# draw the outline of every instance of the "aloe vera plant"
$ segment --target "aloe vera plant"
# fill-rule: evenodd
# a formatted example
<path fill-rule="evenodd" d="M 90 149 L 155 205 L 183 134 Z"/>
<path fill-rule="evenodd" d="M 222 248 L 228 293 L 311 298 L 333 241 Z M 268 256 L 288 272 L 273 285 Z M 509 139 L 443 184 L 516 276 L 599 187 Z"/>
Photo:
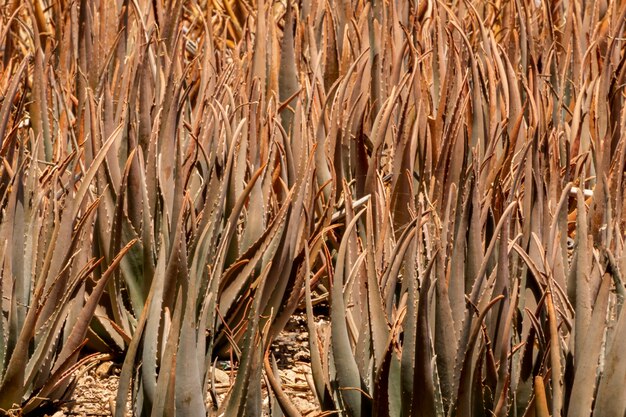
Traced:
<path fill-rule="evenodd" d="M 604 366 L 619 342 L 612 336 L 621 319 L 624 221 L 622 217 L 624 142 L 620 123 L 609 121 L 623 112 L 623 98 L 604 104 L 615 85 L 603 78 L 620 65 L 625 46 L 607 33 L 623 34 L 623 7 L 615 3 L 578 6 L 561 4 L 549 10 L 532 2 L 504 2 L 500 9 L 487 4 L 426 2 L 412 10 L 394 2 L 355 11 L 362 18 L 346 28 L 341 13 L 333 13 L 333 34 L 321 38 L 339 57 L 354 56 L 351 66 L 341 71 L 328 115 L 335 156 L 336 178 L 344 178 L 343 200 L 348 201 L 370 196 L 366 211 L 347 213 L 334 266 L 330 330 L 320 333 L 310 325 L 313 374 L 320 403 L 349 415 L 603 415 L 609 408 L 595 396 L 620 377 Z M 624 413 L 622 394 L 612 411 L 616 416 Z M 567 252 L 568 234 L 575 234 L 574 249 Z M 546 18 L 568 22 L 556 30 Z M 564 43 L 556 50 L 550 42 L 556 36 Z M 362 44 L 346 43 L 355 32 Z M 587 200 L 575 184 L 589 189 Z M 588 16 L 600 18 L 599 30 Z"/>
<path fill-rule="evenodd" d="M 625 5 L 614 1 L 373 1 L 165 0 L 52 2 L 32 0 L 3 7 L 0 31 L 0 179 L 0 264 L 2 300 L 0 366 L 0 407 L 34 414 L 71 396 L 74 371 L 106 354 L 120 355 L 123 364 L 114 415 L 299 415 L 271 362 L 271 345 L 296 310 L 304 306 L 308 322 L 313 386 L 321 411 L 348 416 L 624 415 L 626 400 L 620 389 L 626 373 L 619 351 L 626 321 L 623 317 L 626 141 L 624 133 Z M 235 382 L 225 399 L 214 394 L 215 359 L 229 359 L 237 369 Z M 329 326 L 315 325 L 314 296 L 329 304 Z M 263 395 L 272 396 L 270 411 L 263 411 Z"/>
<path fill-rule="evenodd" d="M 90 190 L 91 182 L 108 150 L 120 136 L 115 134 L 106 139 L 87 170 L 78 174 L 79 160 L 76 150 L 55 155 L 48 154 L 41 134 L 37 136 L 20 126 L 29 121 L 24 105 L 26 97 L 19 98 L 17 87 L 28 78 L 30 57 L 25 57 L 19 66 L 9 67 L 5 80 L 11 78 L 11 89 L 2 106 L 3 123 L 1 132 L 3 155 L 0 233 L 2 312 L 0 320 L 0 409 L 3 413 L 15 408 L 26 414 L 67 397 L 74 372 L 79 366 L 95 360 L 99 355 L 79 356 L 86 339 L 90 322 L 107 283 L 123 257 L 137 240 L 130 240 L 114 253 L 110 263 L 93 256 L 90 236 L 100 198 Z M 35 73 L 42 60 L 35 58 L 33 64 Z M 48 157 L 56 159 L 54 163 L 45 163 Z M 47 83 L 44 79 L 34 83 Z M 36 116 L 31 111 L 30 120 Z"/>

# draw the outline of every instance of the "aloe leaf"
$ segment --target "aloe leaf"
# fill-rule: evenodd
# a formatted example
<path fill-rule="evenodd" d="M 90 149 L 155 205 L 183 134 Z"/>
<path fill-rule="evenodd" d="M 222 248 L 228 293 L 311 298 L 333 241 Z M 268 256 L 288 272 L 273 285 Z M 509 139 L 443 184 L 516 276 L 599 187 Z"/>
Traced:
<path fill-rule="evenodd" d="M 279 98 L 283 105 L 289 105 L 293 96 L 299 89 L 296 64 L 296 59 L 294 45 L 294 30 L 296 30 L 295 19 L 295 12 L 290 2 L 287 2 L 286 17 L 283 35 L 280 48 L 279 87 Z M 282 124 L 286 132 L 290 133 L 293 116 L 291 109 L 287 107 L 281 112 Z"/>
<path fill-rule="evenodd" d="M 400 363 L 399 359 L 396 355 L 394 347 L 395 343 L 394 338 L 389 338 L 383 359 L 380 365 L 375 371 L 376 375 L 375 378 L 372 411 L 372 416 L 400 416 L 401 409 L 400 384 Z"/>
<path fill-rule="evenodd" d="M 4 376 L 5 366 L 5 361 L 7 352 L 8 332 L 7 333 L 8 326 L 8 322 L 5 318 L 3 313 L 0 318 L 0 380 L 2 380 Z M 6 247 L 7 246 L 6 242 L 0 241 L 0 259 L 5 259 Z M 2 279 L 0 282 L 0 299 L 4 299 L 4 286 L 2 283 L 5 281 Z M 3 278 L 5 273 L 4 262 L 0 263 L 0 278 Z"/>
<path fill-rule="evenodd" d="M 390 257 L 392 262 L 385 271 L 381 280 L 383 287 L 382 293 L 386 296 L 385 301 L 386 313 L 388 317 L 392 317 L 393 300 L 396 288 L 400 283 L 400 272 L 402 268 L 407 266 L 409 262 L 407 252 L 414 241 L 417 230 L 415 226 L 418 219 L 416 216 L 406 227 L 399 239 L 397 240 L 395 248 Z"/>
<path fill-rule="evenodd" d="M 415 367 L 413 375 L 413 389 L 412 398 L 413 402 L 411 410 L 412 414 L 420 416 L 433 415 L 437 415 L 435 401 L 435 384 L 433 372 L 432 359 L 434 355 L 433 342 L 429 322 L 429 312 L 430 308 L 429 295 L 432 280 L 431 276 L 432 270 L 435 264 L 437 253 L 435 253 L 432 262 L 425 270 L 420 283 L 418 292 L 419 296 L 419 301 L 417 301 L 417 315 L 415 347 L 413 352 L 409 350 L 406 355 L 414 355 Z M 411 285 L 418 286 L 415 281 Z"/>
<path fill-rule="evenodd" d="M 623 350 L 622 342 L 626 336 L 626 313 L 623 308 L 617 322 L 615 331 L 612 342 L 607 347 L 607 351 L 605 360 L 604 371 L 600 378 L 593 414 L 594 416 L 613 415 L 623 415 L 626 411 L 626 398 L 623 394 L 623 384 L 626 379 L 626 361 L 622 358 Z"/>
<path fill-rule="evenodd" d="M 33 385 L 38 388 L 55 381 L 50 375 L 53 366 L 57 366 L 59 362 L 53 353 L 58 347 L 62 326 L 71 326 L 80 319 L 83 307 L 82 298 L 77 298 L 84 293 L 79 289 L 84 289 L 84 282 L 101 262 L 94 260 L 90 260 L 65 287 L 65 292 L 59 300 L 51 297 L 54 292 L 50 291 L 42 298 L 41 304 L 54 304 L 55 306 L 51 315 L 40 329 L 35 334 L 36 347 L 30 356 L 26 369 L 24 386 Z M 79 311 L 77 316 L 73 321 L 69 316 L 71 308 Z M 68 365 L 72 365 L 71 361 L 67 360 Z"/>
<path fill-rule="evenodd" d="M 305 300 L 307 320 L 307 326 L 309 334 L 309 348 L 311 360 L 311 371 L 313 375 L 313 379 L 315 386 L 315 392 L 320 405 L 325 408 L 329 408 L 332 403 L 329 392 L 329 382 L 326 378 L 322 364 L 321 352 L 318 340 L 318 335 L 313 310 L 310 277 L 310 268 L 311 260 L 309 256 L 309 248 L 305 243 L 305 266 L 306 270 L 305 277 Z"/>
<path fill-rule="evenodd" d="M 575 307 L 576 314 L 575 319 L 575 340 L 574 349 L 579 352 L 582 351 L 582 347 L 587 338 L 586 334 L 590 323 L 592 312 L 591 290 L 589 281 L 591 276 L 590 259 L 590 251 L 588 243 L 587 214 L 583 195 L 579 189 L 577 196 L 577 235 L 576 269 L 575 282 L 571 286 L 575 292 L 575 300 L 571 300 Z"/>
<path fill-rule="evenodd" d="M 388 400 L 389 404 L 389 417 L 398 417 L 402 416 L 402 402 L 401 377 L 401 363 L 399 358 L 394 354 L 392 356 L 389 374 L 389 396 Z"/>
<path fill-rule="evenodd" d="M 131 343 L 134 345 L 136 340 L 142 340 L 142 345 L 141 354 L 142 360 L 141 375 L 144 395 L 144 404 L 146 409 L 150 410 L 155 399 L 158 372 L 157 368 L 159 337 L 160 326 L 162 322 L 163 306 L 163 293 L 165 286 L 166 276 L 166 261 L 167 263 L 166 248 L 161 238 L 161 247 L 159 251 L 159 255 L 149 294 L 150 302 L 146 301 L 144 307 L 145 315 L 143 311 L 140 317 L 140 323 L 143 324 L 143 331 L 136 335 Z M 126 369 L 126 361 L 123 370 L 123 376 Z M 127 353 L 128 357 L 132 353 Z M 128 374 L 127 378 L 130 378 L 130 374 Z"/>
<path fill-rule="evenodd" d="M 124 315 L 123 299 L 122 301 L 119 288 L 120 283 L 118 282 L 120 275 L 122 275 L 130 296 L 132 306 L 137 317 L 145 301 L 142 294 L 138 283 L 134 278 L 142 275 L 141 267 L 140 254 L 142 252 L 141 243 L 130 250 L 121 262 L 120 271 L 113 280 L 110 281 L 109 286 L 114 317 L 118 323 L 122 324 L 124 329 L 129 330 L 128 320 Z M 109 253 L 115 253 L 120 245 L 123 239 L 127 239 L 137 238 L 137 234 L 133 231 L 129 230 L 131 227 L 124 212 L 124 205 L 127 190 L 128 178 L 129 174 L 135 155 L 135 151 L 131 151 L 129 156 L 122 176 L 120 182 L 120 188 L 117 194 L 111 228 L 112 235 L 110 240 Z"/>
<path fill-rule="evenodd" d="M 9 345 L 13 347 L 0 388 L 1 397 L 0 408 L 6 409 L 19 401 L 24 392 L 35 378 L 35 374 L 48 352 L 49 348 L 58 336 L 59 320 L 67 314 L 67 309 L 55 304 L 60 300 L 68 302 L 78 282 L 76 279 L 73 284 L 67 282 L 68 267 L 73 257 L 69 256 L 65 266 L 59 270 L 57 276 L 50 280 L 50 285 L 45 289 L 43 279 L 38 280 L 31 297 L 31 303 L 37 305 L 41 304 L 39 309 L 31 308 L 27 309 L 23 323 L 17 329 L 19 333 L 14 341 L 9 340 Z M 33 356 L 28 347 L 33 340 L 37 341 L 36 333 L 38 319 L 47 325 L 40 324 L 39 328 L 44 328 L 43 336 L 39 342 Z M 77 230 L 81 229 L 89 215 L 93 212 L 94 204 L 87 211 L 82 222 L 77 225 Z M 77 238 L 68 244 L 70 252 L 74 249 Z M 13 304 L 10 319 L 15 320 L 15 308 Z M 62 289 L 68 290 L 65 296 L 57 296 L 63 294 Z M 56 364 L 60 363 L 60 354 L 56 360 Z"/>
<path fill-rule="evenodd" d="M 600 358 L 604 332 L 606 332 L 606 313 L 609 300 L 609 295 L 611 279 L 607 275 L 602 279 L 602 283 L 593 307 L 593 312 L 590 318 L 588 330 L 582 344 L 576 354 L 577 361 L 575 363 L 574 378 L 570 400 L 568 406 L 568 415 L 575 416 L 586 416 L 590 415 L 595 395 L 598 362 Z"/>
<path fill-rule="evenodd" d="M 548 408 L 547 398 L 546 400 L 545 386 L 541 375 L 535 377 L 534 389 L 535 397 L 534 401 L 535 403 L 535 413 L 537 417 L 549 417 L 550 415 Z"/>
<path fill-rule="evenodd" d="M 388 361 L 387 366 L 390 366 L 391 358 L 384 359 L 388 354 L 388 350 L 390 331 L 388 322 L 384 311 L 378 275 L 375 265 L 375 249 L 373 240 L 374 232 L 373 234 L 374 225 L 372 207 L 369 206 L 367 212 L 367 230 L 371 231 L 367 240 L 367 249 L 366 253 L 367 269 L 367 295 L 369 316 L 367 320 L 370 327 L 373 348 L 374 368 L 376 370 L 380 368 L 384 360 Z"/>
<path fill-rule="evenodd" d="M 277 249 L 275 245 L 272 247 L 273 240 L 278 238 L 284 231 L 286 215 L 290 206 L 291 197 L 285 202 L 268 228 L 259 239 L 247 252 L 242 255 L 242 261 L 245 261 L 245 265 L 242 269 L 233 279 L 228 281 L 222 279 L 221 283 L 224 287 L 222 290 L 219 304 L 223 315 L 227 316 L 235 300 L 244 288 L 246 282 L 250 281 L 250 275 L 257 267 L 258 262 L 265 256 L 269 256 L 271 258 Z M 230 272 L 226 271 L 227 275 Z"/>
<path fill-rule="evenodd" d="M 254 242 L 256 242 L 261 236 L 266 228 L 265 221 L 265 217 L 262 213 L 266 212 L 264 197 L 261 182 L 256 181 L 249 194 L 248 213 L 254 213 L 254 215 L 249 215 L 247 220 L 245 229 L 240 240 L 240 253 L 246 252 Z M 267 174 L 267 164 L 264 169 L 263 174 Z"/>
<path fill-rule="evenodd" d="M 225 403 L 224 416 L 231 417 L 242 415 L 248 402 L 247 396 L 251 379 L 251 374 L 256 371 L 254 366 L 261 366 L 261 364 L 254 360 L 254 356 L 262 357 L 263 351 L 258 349 L 260 336 L 258 327 L 260 310 L 260 302 L 263 287 L 266 283 L 271 264 L 270 262 L 255 281 L 257 285 L 253 301 L 248 313 L 248 323 L 243 340 L 241 344 L 242 348 L 241 360 L 238 373 L 233 387 L 229 394 L 228 401 Z"/>
<path fill-rule="evenodd" d="M 293 194 L 287 194 L 285 199 L 290 199 L 291 205 L 286 222 L 286 227 L 281 240 L 281 246 L 278 248 L 270 275 L 277 277 L 275 287 L 267 287 L 262 303 L 265 312 L 276 311 L 276 315 L 271 327 L 269 337 L 271 339 L 286 326 L 290 318 L 294 313 L 301 301 L 304 284 L 303 270 L 300 266 L 304 255 L 300 240 L 309 226 L 306 216 L 307 209 L 311 207 L 310 199 L 313 192 L 312 181 L 314 173 L 313 157 L 311 154 L 308 159 L 303 154 L 297 162 L 297 175 L 295 179 Z"/>
<path fill-rule="evenodd" d="M 337 369 L 337 377 L 341 392 L 341 397 L 348 413 L 355 416 L 361 415 L 362 411 L 368 408 L 360 391 L 362 387 L 361 377 L 352 349 L 346 321 L 346 313 L 343 290 L 346 252 L 348 239 L 360 216 L 366 209 L 362 209 L 347 226 L 345 236 L 339 249 L 331 295 L 331 319 L 332 341 L 332 350 L 334 363 Z"/>
<path fill-rule="evenodd" d="M 225 250 L 231 246 L 233 237 L 236 231 L 235 226 L 237 224 L 239 216 L 243 208 L 247 197 L 253 189 L 254 185 L 263 172 L 266 167 L 260 167 L 250 179 L 248 183 L 233 207 L 226 224 L 224 228 L 223 236 L 220 243 L 222 249 L 218 250 L 218 253 L 224 252 L 224 254 L 220 256 L 216 262 L 216 268 L 214 268 L 215 273 L 220 274 L 223 272 L 224 265 L 226 261 L 225 256 L 226 255 Z"/>
<path fill-rule="evenodd" d="M 470 300 L 473 304 L 477 304 L 479 300 L 480 295 L 484 288 L 483 285 L 487 268 L 488 259 L 490 258 L 498 240 L 494 238 L 490 243 L 486 251 L 475 281 L 471 291 Z M 513 209 L 517 206 L 517 202 L 511 202 L 503 213 L 492 235 L 497 236 L 506 224 L 507 217 L 512 213 Z"/>
<path fill-rule="evenodd" d="M 121 261 L 124 256 L 138 240 L 132 240 L 124 246 L 112 261 L 100 279 L 87 299 L 84 307 L 72 331 L 65 342 L 63 348 L 59 354 L 57 359 L 58 363 L 62 363 L 63 361 L 70 352 L 79 346 L 84 339 L 88 326 L 97 304 L 105 288 L 107 281 L 111 276 Z"/>
<path fill-rule="evenodd" d="M 4 94 L 2 106 L 0 108 L 0 149 L 4 149 L 4 142 L 7 137 L 7 131 L 9 119 L 11 112 L 11 106 L 18 92 L 18 89 L 22 78 L 22 74 L 26 71 L 29 63 L 32 59 L 32 55 L 27 55 L 22 60 L 19 66 L 12 75 L 12 80 L 7 90 Z"/>
<path fill-rule="evenodd" d="M 479 334 L 482 326 L 482 322 L 489 310 L 505 297 L 503 295 L 499 295 L 487 303 L 484 309 L 480 309 L 477 321 L 473 323 L 471 333 L 469 337 L 467 346 L 464 354 L 460 376 L 459 391 L 456 407 L 457 407 L 457 413 L 471 413 L 471 390 L 476 387 L 472 385 L 472 379 L 475 374 L 473 371 L 474 366 L 472 358 Z M 475 368 L 480 372 L 480 367 Z"/>
<path fill-rule="evenodd" d="M 444 260 L 442 255 L 438 255 L 434 268 L 437 279 L 433 284 L 435 288 L 435 308 L 434 353 L 436 356 L 437 372 L 440 382 L 442 396 L 446 401 L 445 407 L 446 409 L 450 406 L 447 402 L 453 399 L 455 386 L 454 375 L 455 360 L 458 349 L 458 341 L 456 335 L 456 330 L 451 308 L 449 294 L 449 285 L 444 274 Z"/>
<path fill-rule="evenodd" d="M 48 112 L 45 110 L 48 102 L 47 95 L 49 87 L 47 78 L 45 75 L 46 58 L 40 44 L 40 49 L 34 55 L 33 95 L 36 99 L 31 102 L 31 110 L 33 127 L 36 135 L 41 135 L 43 140 L 45 161 L 52 162 L 52 142 Z M 39 43 L 39 39 L 37 35 L 34 38 L 36 43 Z"/>
<path fill-rule="evenodd" d="M 58 370 L 51 374 L 45 385 L 39 390 L 31 396 L 22 409 L 25 415 L 37 409 L 41 405 L 46 403 L 48 398 L 63 398 L 68 390 L 70 390 L 71 379 L 78 369 L 79 357 L 79 353 L 86 344 L 86 340 L 74 349 L 74 350 L 61 365 Z"/>
<path fill-rule="evenodd" d="M 206 415 L 204 400 L 205 395 L 202 382 L 201 371 L 204 360 L 200 363 L 196 354 L 197 337 L 204 338 L 204 328 L 197 329 L 196 302 L 198 295 L 198 289 L 194 281 L 190 279 L 187 272 L 183 278 L 187 281 L 183 285 L 185 303 L 177 304 L 177 308 L 184 311 L 181 320 L 177 356 L 188 359 L 176 362 L 175 390 L 176 398 L 176 414 L 183 416 L 196 416 L 201 417 Z M 186 250 L 182 242 L 184 230 L 180 221 L 177 236 L 180 242 L 181 254 L 184 259 Z M 188 263 L 183 259 L 185 265 Z"/>
<path fill-rule="evenodd" d="M 141 344 L 144 339 L 143 335 L 149 318 L 160 319 L 161 303 L 163 287 L 158 285 L 159 282 L 163 282 L 165 273 L 166 264 L 165 245 L 161 243 L 160 255 L 155 272 L 155 277 L 149 293 L 143 310 L 125 356 L 121 371 L 115 405 L 115 417 L 125 417 L 127 397 L 131 388 L 134 369 L 134 363 L 140 350 Z M 149 354 L 152 346 L 153 356 L 147 355 L 143 357 L 146 361 L 147 372 L 142 370 L 145 380 L 144 384 L 148 384 L 148 391 L 150 386 L 156 391 L 156 347 L 157 340 L 156 335 L 158 331 L 158 321 L 157 319 L 156 329 L 145 337 L 146 349 Z M 153 311 L 152 303 L 156 303 L 156 308 L 159 314 L 151 314 Z M 141 410 L 136 410 L 137 414 L 141 414 Z M 155 380 L 151 386 L 150 380 Z M 152 361 L 148 360 L 153 357 Z M 153 301 L 156 297 L 157 301 Z"/>
<path fill-rule="evenodd" d="M 253 85 L 253 80 L 257 79 L 261 86 L 265 87 L 266 81 L 266 60 L 267 51 L 266 47 L 267 43 L 267 35 L 266 8 L 264 0 L 259 0 L 257 4 L 257 10 L 255 22 L 256 24 L 256 35 L 254 51 L 252 59 L 252 69 L 250 73 L 252 77 L 249 82 L 249 86 Z"/>
<path fill-rule="evenodd" d="M 177 415 L 176 411 L 176 370 L 178 361 L 177 350 L 183 312 L 183 308 L 176 308 L 172 310 L 173 315 L 170 326 L 164 326 L 164 347 L 162 350 L 162 359 L 157 380 L 155 395 L 150 415 L 153 417 L 161 416 L 168 417 L 173 417 Z M 181 306 L 182 302 L 182 289 L 178 288 L 174 306 Z M 165 307 L 164 310 L 166 317 L 170 314 L 169 308 Z"/>

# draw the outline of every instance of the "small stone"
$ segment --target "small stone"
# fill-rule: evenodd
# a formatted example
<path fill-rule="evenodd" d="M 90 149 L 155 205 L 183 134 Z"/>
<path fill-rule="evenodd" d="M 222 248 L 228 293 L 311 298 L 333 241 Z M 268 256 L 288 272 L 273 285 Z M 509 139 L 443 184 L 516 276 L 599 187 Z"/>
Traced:
<path fill-rule="evenodd" d="M 95 372 L 96 376 L 100 378 L 105 378 L 110 375 L 112 369 L 113 363 L 114 362 L 109 361 L 108 362 L 104 362 L 100 364 L 97 368 Z"/>
<path fill-rule="evenodd" d="M 294 354 L 294 361 L 299 362 L 310 362 L 310 355 L 308 351 L 301 350 Z"/>
<path fill-rule="evenodd" d="M 214 379 L 216 384 L 229 384 L 230 382 L 230 377 L 228 373 L 218 368 L 212 368 L 212 370 L 211 370 L 214 374 Z"/>
<path fill-rule="evenodd" d="M 283 375 L 288 382 L 289 383 L 293 383 L 295 382 L 297 378 L 297 374 L 292 370 L 288 369 L 283 372 Z"/>

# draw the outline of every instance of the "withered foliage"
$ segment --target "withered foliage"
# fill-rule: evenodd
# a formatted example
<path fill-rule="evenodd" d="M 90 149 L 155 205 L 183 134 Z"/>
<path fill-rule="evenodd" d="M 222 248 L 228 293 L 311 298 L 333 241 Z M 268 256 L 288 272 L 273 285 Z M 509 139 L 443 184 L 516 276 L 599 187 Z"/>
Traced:
<path fill-rule="evenodd" d="M 300 415 L 281 387 L 269 347 L 297 309 L 307 311 L 312 379 L 321 410 L 347 416 L 625 416 L 626 359 L 621 354 L 626 336 L 626 314 L 622 309 L 626 263 L 626 2 L 602 0 L 448 0 L 116 0 L 3 0 L 0 11 L 0 411 L 35 415 L 70 398 L 77 370 L 116 354 L 123 362 L 115 416 L 261 416 L 264 380 L 270 388 L 270 415 Z M 221 356 L 237 363 L 236 381 L 223 402 L 214 394 L 214 361 Z M 315 325 L 315 302 L 329 305 L 329 326 Z"/>

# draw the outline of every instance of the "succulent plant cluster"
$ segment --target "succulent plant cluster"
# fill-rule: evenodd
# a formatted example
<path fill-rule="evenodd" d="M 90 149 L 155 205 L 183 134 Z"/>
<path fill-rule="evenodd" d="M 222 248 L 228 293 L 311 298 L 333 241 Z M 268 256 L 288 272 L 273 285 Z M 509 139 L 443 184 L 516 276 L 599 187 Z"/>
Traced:
<path fill-rule="evenodd" d="M 313 388 L 324 416 L 625 416 L 626 315 L 623 311 L 626 264 L 626 3 L 618 1 L 558 0 L 369 0 L 5 0 L 0 11 L 0 412 L 36 415 L 71 398 L 77 370 L 110 356 L 123 361 L 114 416 L 260 416 L 265 388 L 272 399 L 271 416 L 299 416 L 273 365 L 270 345 L 298 309 L 307 313 Z M 223 401 L 214 392 L 214 361 L 226 357 L 237 366 L 236 381 Z M 328 326 L 316 326 L 314 301 L 329 305 Z"/>

